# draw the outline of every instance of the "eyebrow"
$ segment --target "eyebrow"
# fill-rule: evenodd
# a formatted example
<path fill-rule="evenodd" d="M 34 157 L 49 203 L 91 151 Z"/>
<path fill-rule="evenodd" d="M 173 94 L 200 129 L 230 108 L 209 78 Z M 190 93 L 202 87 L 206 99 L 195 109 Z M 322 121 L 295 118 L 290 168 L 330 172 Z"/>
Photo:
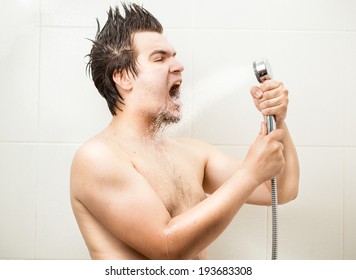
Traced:
<path fill-rule="evenodd" d="M 176 51 L 174 51 L 172 52 L 159 49 L 157 50 L 155 50 L 148 56 L 151 57 L 157 54 L 166 55 L 168 54 L 174 56 L 176 55 Z"/>

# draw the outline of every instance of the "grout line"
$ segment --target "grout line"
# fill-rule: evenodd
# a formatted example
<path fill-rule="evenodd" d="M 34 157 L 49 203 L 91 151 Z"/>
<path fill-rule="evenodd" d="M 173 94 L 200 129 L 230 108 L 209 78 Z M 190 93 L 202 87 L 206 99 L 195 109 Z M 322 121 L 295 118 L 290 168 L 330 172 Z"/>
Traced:
<path fill-rule="evenodd" d="M 52 29 L 50 28 L 56 29 L 54 28 L 63 29 L 68 29 L 66 28 L 71 29 L 75 28 L 78 29 L 96 29 L 97 27 L 93 25 L 94 26 L 91 26 L 87 25 L 89 26 L 81 25 L 83 26 L 77 25 L 79 26 L 71 25 L 41 25 L 41 28 L 45 28 Z"/>
<path fill-rule="evenodd" d="M 356 33 L 356 30 L 346 30 L 338 29 L 334 30 L 314 29 L 269 29 L 271 28 L 266 29 L 258 28 L 254 29 L 242 28 L 242 29 L 231 27 L 223 27 L 219 28 L 209 27 L 202 27 L 198 28 L 194 27 L 166 27 L 165 30 L 180 31 L 218 31 L 229 31 L 252 32 L 278 32 L 301 33 Z M 97 28 L 93 25 L 41 25 L 41 28 L 80 28 L 84 29 L 91 28 Z"/>
<path fill-rule="evenodd" d="M 39 0 L 38 5 L 39 24 L 38 29 L 39 34 L 38 43 L 38 55 L 37 76 L 38 74 L 37 81 L 37 104 L 36 137 L 36 143 L 35 141 L 36 148 L 36 152 L 35 185 L 35 195 L 36 199 L 35 212 L 35 245 L 34 243 L 35 249 L 35 259 L 39 259 L 39 228 L 38 230 L 39 224 L 38 220 L 39 208 L 39 160 L 40 146 L 39 142 L 40 132 L 40 98 L 41 64 L 41 53 L 42 49 L 41 45 L 42 41 L 41 14 L 41 0 Z"/>

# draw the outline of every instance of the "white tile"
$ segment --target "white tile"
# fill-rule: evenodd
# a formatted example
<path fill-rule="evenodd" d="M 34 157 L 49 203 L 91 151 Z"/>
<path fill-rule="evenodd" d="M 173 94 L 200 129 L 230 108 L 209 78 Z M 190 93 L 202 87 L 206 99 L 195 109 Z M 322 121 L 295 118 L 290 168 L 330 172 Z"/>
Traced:
<path fill-rule="evenodd" d="M 194 22 L 194 5 L 197 0 L 183 0 L 172 2 L 173 1 L 155 0 L 141 0 L 135 3 L 142 4 L 144 8 L 154 15 L 161 23 L 164 29 L 170 28 L 179 29 L 192 29 Z"/>
<path fill-rule="evenodd" d="M 13 28 L 22 26 L 27 25 L 39 24 L 39 6 L 40 0 L 20 0 L 16 1 L 10 0 L 2 0 L 1 4 L 0 19 L 0 24 L 1 22 L 0 28 L 5 30 L 11 27 Z"/>
<path fill-rule="evenodd" d="M 343 144 L 346 146 L 356 147 L 356 130 L 354 129 L 356 126 L 356 94 L 354 78 L 356 71 L 356 33 L 354 32 L 343 33 L 342 41 L 345 47 L 343 54 L 343 64 L 342 68 L 343 80 L 341 81 L 343 90 L 343 109 L 342 107 L 343 115 Z M 340 95 L 335 98 L 342 98 Z"/>
<path fill-rule="evenodd" d="M 41 24 L 44 26 L 91 26 L 96 27 L 96 18 L 100 19 L 99 20 L 102 27 L 107 19 L 107 12 L 110 6 L 118 5 L 119 1 L 115 0 L 95 1 L 97 0 L 80 0 L 74 1 L 66 0 L 62 1 L 52 0 L 47 0 L 45 1 L 41 1 Z M 187 28 L 192 26 L 193 18 L 193 2 L 190 0 L 184 0 L 174 3 L 174 7 L 172 7 L 172 3 L 168 1 L 158 0 L 143 0 L 135 3 L 140 4 L 151 13 L 160 21 L 164 28 Z"/>
<path fill-rule="evenodd" d="M 356 167 L 356 148 L 345 148 L 344 153 L 345 162 L 344 163 L 345 184 L 344 197 L 344 259 L 349 259 L 356 260 L 356 238 L 355 240 L 356 232 L 356 208 L 355 204 L 356 196 L 356 177 L 355 173 Z"/>
<path fill-rule="evenodd" d="M 343 259 L 343 153 L 342 148 L 298 148 L 301 172 L 299 193 L 296 199 L 288 204 L 280 206 L 278 210 L 279 223 L 279 259 L 302 259 L 306 260 L 319 259 Z M 268 228 L 269 238 L 268 244 L 270 249 L 271 238 L 270 235 L 272 228 Z M 270 217 L 267 225 L 271 226 Z"/>
<path fill-rule="evenodd" d="M 356 30 L 356 19 L 354 15 L 356 14 L 356 2 L 353 0 L 343 0 L 342 3 L 343 4 L 338 7 L 342 9 L 341 10 L 340 16 L 343 17 L 344 22 L 344 26 L 343 30 L 354 31 Z M 337 2 L 341 4 L 339 1 Z"/>
<path fill-rule="evenodd" d="M 82 142 L 104 128 L 111 121 L 111 116 L 105 100 L 100 96 L 86 70 L 87 58 L 83 58 L 90 52 L 91 44 L 87 38 L 93 38 L 95 31 L 94 29 L 78 28 L 43 28 L 41 36 L 40 91 L 40 140 L 46 142 Z"/>
<path fill-rule="evenodd" d="M 321 30 L 325 31 L 334 30 L 355 30 L 355 24 L 354 15 L 356 11 L 356 6 L 354 1 L 350 0 L 344 0 L 340 1 L 336 0 L 322 0 L 310 1 L 306 0 L 296 1 L 274 0 L 266 1 L 262 0 L 244 1 L 221 0 L 218 5 L 215 1 L 209 0 L 204 2 L 203 6 L 200 1 L 196 1 L 196 7 L 195 24 L 196 28 L 207 29 L 230 29 L 263 30 Z"/>
<path fill-rule="evenodd" d="M 0 46 L 0 96 L 1 100 L 0 105 L 0 125 L 1 129 L 0 136 L 0 141 L 34 141 L 37 136 L 37 102 L 38 88 L 39 48 L 39 13 L 38 11 L 39 1 L 6 1 L 1 3 L 0 20 L 0 31 L 1 35 Z"/>
<path fill-rule="evenodd" d="M 89 259 L 88 252 L 73 215 L 70 203 L 70 170 L 71 162 L 78 145 L 60 145 L 55 144 L 51 145 L 40 145 L 39 154 L 38 181 L 38 226 L 37 243 L 38 259 Z"/>
<path fill-rule="evenodd" d="M 56 0 L 48 0 L 44 1 L 41 1 L 41 26 L 89 26 L 96 27 L 96 18 L 99 18 L 100 22 L 104 25 L 104 21 L 106 21 L 107 15 L 107 11 L 111 5 L 112 7 L 119 2 L 116 0 L 103 0 L 105 1 L 87 0 L 88 1 L 80 0 L 75 1 L 65 0 L 60 1 Z"/>
<path fill-rule="evenodd" d="M 243 1 L 221 0 L 218 2 L 211 0 L 205 0 L 204 2 L 196 1 L 195 10 L 196 11 L 195 18 L 195 27 L 202 29 L 245 29 L 263 29 L 269 27 L 269 17 L 268 8 L 269 2 L 262 0 Z"/>
<path fill-rule="evenodd" d="M 337 1 L 339 0 L 316 0 L 312 1 L 304 0 L 294 1 L 272 0 L 269 3 L 269 8 L 270 24 L 272 29 L 283 30 L 343 30 L 346 26 L 345 17 L 352 14 L 345 13 L 349 7 L 353 7 L 351 1 L 347 0 Z"/>
<path fill-rule="evenodd" d="M 1 226 L 0 243 L 0 259 L 35 259 L 36 255 L 35 249 L 36 229 L 36 160 L 37 156 L 36 145 L 26 144 L 10 144 L 0 143 L 0 222 Z"/>

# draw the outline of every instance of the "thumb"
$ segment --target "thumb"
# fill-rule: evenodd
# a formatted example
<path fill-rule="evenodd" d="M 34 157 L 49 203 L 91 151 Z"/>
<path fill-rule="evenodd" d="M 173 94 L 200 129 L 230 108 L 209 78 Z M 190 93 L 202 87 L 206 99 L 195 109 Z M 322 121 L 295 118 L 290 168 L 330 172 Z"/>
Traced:
<path fill-rule="evenodd" d="M 262 123 L 261 121 L 261 126 L 260 130 L 259 135 L 258 135 L 256 140 L 262 139 L 262 138 L 268 134 L 267 131 L 267 124 L 264 120 Z"/>
<path fill-rule="evenodd" d="M 263 94 L 262 90 L 258 87 L 257 86 L 253 86 L 252 88 L 251 86 L 250 92 L 253 98 L 259 99 L 261 98 Z"/>

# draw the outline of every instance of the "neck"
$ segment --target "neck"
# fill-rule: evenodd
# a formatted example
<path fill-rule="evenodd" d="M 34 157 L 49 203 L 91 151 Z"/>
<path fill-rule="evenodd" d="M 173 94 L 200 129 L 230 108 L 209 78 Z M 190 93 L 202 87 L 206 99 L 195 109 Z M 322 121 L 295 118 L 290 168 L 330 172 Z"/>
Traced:
<path fill-rule="evenodd" d="M 143 116 L 134 116 L 126 114 L 122 112 L 118 112 L 117 116 L 114 116 L 108 128 L 115 134 L 121 138 L 126 140 L 135 141 L 156 141 L 162 138 L 162 126 L 155 120 L 150 120 Z"/>

